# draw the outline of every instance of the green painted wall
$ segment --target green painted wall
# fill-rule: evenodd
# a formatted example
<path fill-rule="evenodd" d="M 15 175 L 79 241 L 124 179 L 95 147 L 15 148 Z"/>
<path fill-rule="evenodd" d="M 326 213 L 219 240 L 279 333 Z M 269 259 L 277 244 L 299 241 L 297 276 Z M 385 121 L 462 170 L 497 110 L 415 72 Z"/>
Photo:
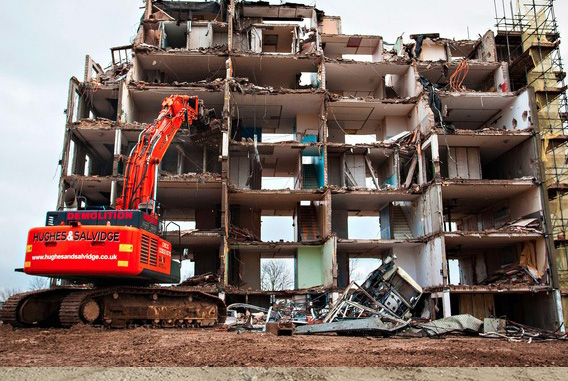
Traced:
<path fill-rule="evenodd" d="M 314 246 L 312 247 L 301 247 L 297 249 L 296 266 L 297 271 L 296 274 L 297 281 L 296 288 L 303 288 L 321 285 L 324 284 L 324 276 L 322 256 L 322 246 Z"/>

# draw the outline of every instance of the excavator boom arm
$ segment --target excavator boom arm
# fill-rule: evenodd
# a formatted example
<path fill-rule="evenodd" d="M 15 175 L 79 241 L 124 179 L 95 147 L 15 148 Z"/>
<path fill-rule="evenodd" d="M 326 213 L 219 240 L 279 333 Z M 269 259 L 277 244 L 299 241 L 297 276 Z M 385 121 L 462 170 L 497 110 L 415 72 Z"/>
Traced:
<path fill-rule="evenodd" d="M 148 209 L 155 210 L 155 194 L 157 183 L 158 166 L 177 132 L 185 121 L 190 125 L 198 116 L 198 98 L 194 96 L 180 95 L 175 95 L 167 98 L 162 102 L 162 109 L 156 121 L 142 132 L 136 145 L 128 158 L 124 179 L 122 197 L 116 200 L 116 209 L 138 209 L 141 203 Z"/>

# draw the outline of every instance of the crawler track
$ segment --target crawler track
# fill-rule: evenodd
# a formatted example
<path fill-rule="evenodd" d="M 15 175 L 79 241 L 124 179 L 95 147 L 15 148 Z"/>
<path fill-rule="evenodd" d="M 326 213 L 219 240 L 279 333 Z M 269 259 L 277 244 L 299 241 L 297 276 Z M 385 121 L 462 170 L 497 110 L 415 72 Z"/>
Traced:
<path fill-rule="evenodd" d="M 222 300 L 212 295 L 198 291 L 161 287 L 147 287 L 119 286 L 92 289 L 60 288 L 22 293 L 13 296 L 6 301 L 0 315 L 1 321 L 16 327 L 40 326 L 45 327 L 70 327 L 77 324 L 98 325 L 115 328 L 121 328 L 141 325 L 156 327 L 209 327 L 225 321 L 227 308 Z"/>
<path fill-rule="evenodd" d="M 43 291 L 32 291 L 30 292 L 20 293 L 12 296 L 7 299 L 4 303 L 0 312 L 0 320 L 6 324 L 19 327 L 24 325 L 18 321 L 18 307 L 24 299 L 28 296 L 40 293 Z"/>
<path fill-rule="evenodd" d="M 16 294 L 6 300 L 0 313 L 0 320 L 7 324 L 17 327 L 24 327 L 37 326 L 44 327 L 59 326 L 59 321 L 57 312 L 62 298 L 74 289 L 62 287 L 60 288 L 33 291 Z"/>

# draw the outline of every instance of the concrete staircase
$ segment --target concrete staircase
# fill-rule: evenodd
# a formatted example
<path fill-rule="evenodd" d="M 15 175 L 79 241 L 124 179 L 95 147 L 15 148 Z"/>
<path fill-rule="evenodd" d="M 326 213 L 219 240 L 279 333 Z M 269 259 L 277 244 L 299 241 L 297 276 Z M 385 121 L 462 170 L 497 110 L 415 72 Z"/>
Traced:
<path fill-rule="evenodd" d="M 319 231 L 319 227 L 318 223 L 316 210 L 314 206 L 310 205 L 306 206 L 300 206 L 299 211 L 299 223 L 300 241 L 314 241 L 320 239 Z"/>
<path fill-rule="evenodd" d="M 304 164 L 302 165 L 303 183 L 303 189 L 319 189 L 318 185 L 316 169 L 314 164 Z"/>
<path fill-rule="evenodd" d="M 413 237 L 412 232 L 410 229 L 402 208 L 399 206 L 395 205 L 392 207 L 391 222 L 391 229 L 392 235 L 394 239 L 408 239 Z"/>

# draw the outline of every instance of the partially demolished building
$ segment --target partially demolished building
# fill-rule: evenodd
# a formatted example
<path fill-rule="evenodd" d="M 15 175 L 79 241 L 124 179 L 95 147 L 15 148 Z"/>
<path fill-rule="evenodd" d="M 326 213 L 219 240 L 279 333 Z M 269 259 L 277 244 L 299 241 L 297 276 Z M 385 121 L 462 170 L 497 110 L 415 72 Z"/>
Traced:
<path fill-rule="evenodd" d="M 397 257 L 397 261 L 426 292 L 415 314 L 433 318 L 466 312 L 480 318 L 507 315 L 512 321 L 556 330 L 564 320 L 539 132 L 539 107 L 534 87 L 513 85 L 503 44 L 491 30 L 477 40 L 455 41 L 432 34 L 411 35 L 413 42 L 387 45 L 380 36 L 342 34 L 340 17 L 331 17 L 312 6 L 248 1 L 189 2 L 149 0 L 133 44 L 112 48 L 112 65 L 106 70 L 87 56 L 83 81 L 71 78 L 58 208 L 65 208 L 64 192 L 70 187 L 83 197 L 83 206 L 113 205 L 120 192 L 125 160 L 144 125 L 153 122 L 163 98 L 172 94 L 196 95 L 203 100 L 212 122 L 176 138 L 160 166 L 158 200 L 164 207 L 168 238 L 177 250 L 195 263 L 195 274 L 216 273 L 219 279 L 213 290 L 229 302 L 268 304 L 271 296 L 306 298 L 333 293 L 349 284 L 350 259 Z M 261 262 L 262 258 L 294 258 L 294 290 L 274 292 L 261 290 Z M 264 242 L 261 221 L 270 216 L 287 216 L 294 238 Z M 350 238 L 350 226 L 359 216 L 374 216 L 380 219 L 380 237 Z M 171 228 L 191 220 L 196 229 L 178 231 Z"/>

